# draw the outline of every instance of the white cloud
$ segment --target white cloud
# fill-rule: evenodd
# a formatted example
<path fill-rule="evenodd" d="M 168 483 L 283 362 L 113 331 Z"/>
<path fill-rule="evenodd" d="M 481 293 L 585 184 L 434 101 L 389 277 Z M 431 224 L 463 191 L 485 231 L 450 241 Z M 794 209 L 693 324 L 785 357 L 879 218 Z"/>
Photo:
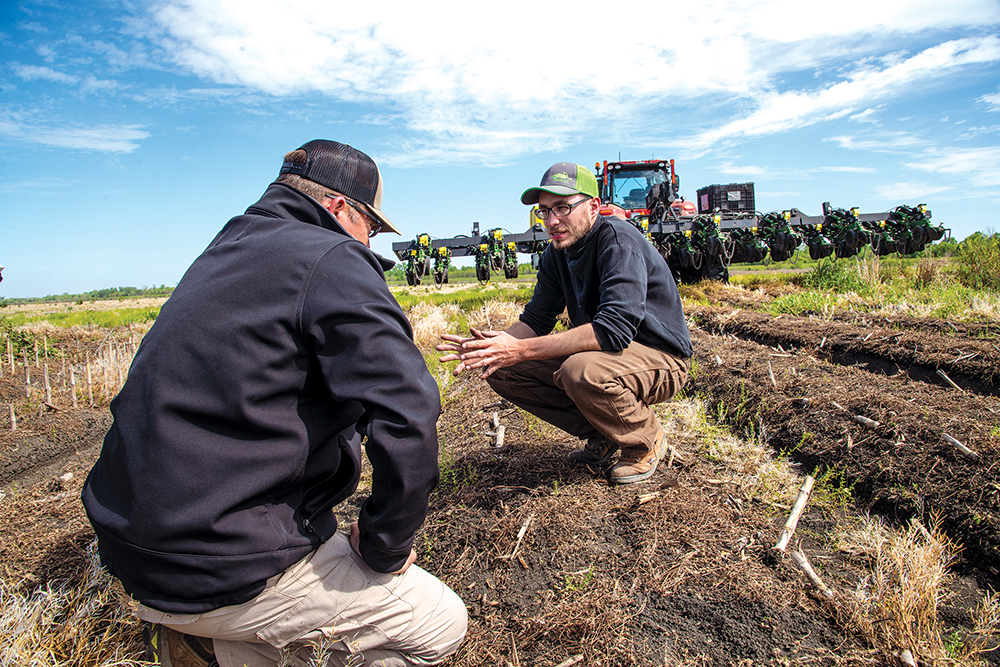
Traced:
<path fill-rule="evenodd" d="M 861 139 L 847 135 L 828 137 L 823 141 L 834 141 L 842 148 L 849 150 L 861 150 L 871 152 L 905 152 L 910 153 L 915 148 L 927 145 L 927 141 L 917 136 L 902 132 L 888 132 L 878 134 L 878 138 L 868 139 Z"/>
<path fill-rule="evenodd" d="M 824 87 L 817 91 L 767 92 L 757 98 L 757 110 L 748 116 L 702 133 L 691 140 L 690 146 L 704 148 L 735 138 L 770 135 L 837 118 L 854 111 L 858 106 L 893 97 L 903 89 L 914 84 L 925 85 L 931 79 L 942 77 L 964 66 L 992 62 L 1000 60 L 1000 37 L 991 36 L 954 40 L 929 48 L 909 58 L 888 58 L 891 64 L 881 69 L 865 65 L 846 75 L 844 81 Z"/>
<path fill-rule="evenodd" d="M 875 188 L 875 192 L 879 197 L 889 200 L 917 200 L 928 197 L 930 195 L 948 191 L 954 188 L 951 186 L 938 184 L 934 185 L 920 182 L 896 182 L 879 186 Z"/>
<path fill-rule="evenodd" d="M 410 165 L 443 153 L 493 158 L 502 149 L 518 154 L 555 150 L 582 137 L 611 141 L 649 134 L 651 109 L 669 110 L 676 105 L 698 105 L 707 117 L 725 113 L 746 116 L 701 133 L 690 146 L 700 150 L 722 141 L 765 135 L 853 114 L 859 122 L 873 117 L 872 105 L 893 97 L 907 86 L 942 76 L 968 65 L 1000 59 L 1000 38 L 972 37 L 929 47 L 915 55 L 885 53 L 915 32 L 960 26 L 1000 24 L 1000 6 L 993 0 L 957 0 L 949 4 L 930 0 L 884 3 L 850 0 L 832 5 L 803 4 L 795 0 L 723 0 L 631 3 L 627 12 L 567 13 L 561 7 L 517 0 L 486 8 L 453 1 L 431 4 L 391 2 L 377 15 L 360 5 L 331 7 L 325 2 L 298 0 L 247 3 L 236 0 L 173 0 L 155 7 L 146 35 L 184 70 L 208 80 L 283 97 L 317 92 L 340 101 L 378 104 L 419 139 L 408 147 Z M 815 68 L 821 75 L 814 90 L 780 90 L 782 76 Z M 629 35 L 612 49 L 600 35 Z M 828 83 L 830 71 L 847 71 L 840 83 Z"/>
<path fill-rule="evenodd" d="M 89 150 L 116 153 L 131 153 L 139 147 L 139 141 L 148 138 L 151 134 L 137 125 L 100 125 L 89 127 L 59 127 L 45 126 L 23 121 L 14 114 L 0 115 L 0 135 L 17 140 L 49 146 L 79 150 Z"/>
<path fill-rule="evenodd" d="M 119 89 L 121 85 L 118 81 L 112 80 L 106 80 L 98 79 L 92 75 L 85 78 L 82 83 L 80 88 L 81 92 L 88 94 L 104 94 Z"/>
<path fill-rule="evenodd" d="M 45 26 L 37 22 L 23 22 L 18 25 L 19 29 L 30 31 L 41 34 L 47 34 L 49 31 Z"/>
<path fill-rule="evenodd" d="M 811 179 L 816 173 L 860 173 L 864 174 L 877 173 L 876 169 L 868 167 L 844 166 L 825 166 L 805 169 L 801 168 L 783 168 L 760 165 L 737 165 L 731 162 L 723 162 L 713 170 L 717 173 L 753 179 L 787 179 L 796 180 Z"/>
<path fill-rule="evenodd" d="M 990 111 L 1000 111 L 1000 92 L 997 93 L 985 95 L 977 99 L 977 101 L 985 104 L 990 107 Z"/>
<path fill-rule="evenodd" d="M 863 123 L 877 123 L 876 115 L 879 111 L 879 109 L 869 108 L 861 112 L 854 114 L 849 117 L 851 121 Z"/>
<path fill-rule="evenodd" d="M 968 128 L 968 129 L 956 138 L 959 140 L 968 140 L 983 134 L 990 134 L 1000 132 L 1000 125 L 993 125 L 991 126 L 973 126 Z"/>
<path fill-rule="evenodd" d="M 37 195 L 41 194 L 50 195 L 64 193 L 67 189 L 75 186 L 76 182 L 60 178 L 44 177 L 31 180 L 16 182 L 0 182 L 0 192 L 7 193 L 27 193 L 33 195 Z"/>
<path fill-rule="evenodd" d="M 72 84 L 79 81 L 79 77 L 59 72 L 48 67 L 44 67 L 12 63 L 11 68 L 20 78 L 26 81 L 41 80 L 46 80 L 61 83 Z"/>
<path fill-rule="evenodd" d="M 903 163 L 910 168 L 940 174 L 948 174 L 966 179 L 973 187 L 991 188 L 1000 186 L 1000 147 L 991 146 L 965 149 L 957 148 L 935 148 L 926 150 L 918 161 Z"/>

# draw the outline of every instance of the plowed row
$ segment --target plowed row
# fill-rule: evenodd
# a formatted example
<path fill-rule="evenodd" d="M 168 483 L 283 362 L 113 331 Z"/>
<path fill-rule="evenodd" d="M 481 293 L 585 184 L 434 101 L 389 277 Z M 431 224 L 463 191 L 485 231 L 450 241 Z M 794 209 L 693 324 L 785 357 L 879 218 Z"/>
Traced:
<path fill-rule="evenodd" d="M 688 389 L 708 397 L 725 421 L 766 440 L 778 450 L 820 474 L 829 470 L 850 486 L 859 505 L 899 521 L 915 516 L 926 522 L 939 515 L 947 534 L 964 546 L 962 565 L 996 588 L 1000 555 L 1000 498 L 998 455 L 1000 448 L 1000 353 L 989 325 L 954 326 L 938 320 L 933 327 L 923 320 L 886 320 L 860 314 L 848 320 L 769 315 L 729 308 L 692 308 L 688 313 L 699 326 L 693 333 L 696 349 L 696 378 Z M 974 459 L 962 454 L 944 435 L 958 440 L 978 455 Z"/>

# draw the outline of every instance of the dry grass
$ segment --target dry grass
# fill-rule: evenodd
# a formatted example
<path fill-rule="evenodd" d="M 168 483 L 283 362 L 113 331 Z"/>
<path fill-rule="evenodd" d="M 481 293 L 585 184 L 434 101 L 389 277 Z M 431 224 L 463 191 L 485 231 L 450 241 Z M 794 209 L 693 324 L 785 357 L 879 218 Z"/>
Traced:
<path fill-rule="evenodd" d="M 915 289 L 919 290 L 928 288 L 937 280 L 941 269 L 946 264 L 945 260 L 925 258 L 918 263 L 913 277 Z"/>
<path fill-rule="evenodd" d="M 520 305 L 514 302 L 505 300 L 493 300 L 486 303 L 468 316 L 469 325 L 480 330 L 501 331 L 506 329 L 517 321 L 522 309 Z"/>
<path fill-rule="evenodd" d="M 451 304 L 434 305 L 427 303 L 420 303 L 410 309 L 407 315 L 413 329 L 415 343 L 420 350 L 432 350 L 440 341 L 440 333 L 454 333 L 454 329 L 461 316 L 461 312 L 457 305 Z"/>
<path fill-rule="evenodd" d="M 881 259 L 877 256 L 872 255 L 864 258 L 860 256 L 856 256 L 856 269 L 859 279 L 862 284 L 873 292 L 877 291 L 885 281 L 883 274 Z"/>
<path fill-rule="evenodd" d="M 972 296 L 971 306 L 968 312 L 971 317 L 1000 321 L 1000 294 L 983 293 Z"/>
<path fill-rule="evenodd" d="M 119 583 L 100 567 L 94 542 L 88 550 L 88 566 L 80 583 L 54 582 L 29 594 L 12 591 L 0 582 L 0 665 L 30 665 L 34 667 L 110 667 L 148 664 L 133 659 L 140 652 L 137 639 L 139 624 Z"/>
<path fill-rule="evenodd" d="M 963 637 L 945 637 L 938 617 L 938 607 L 944 600 L 946 585 L 950 577 L 948 570 L 959 549 L 934 526 L 929 531 L 914 521 L 908 529 L 892 530 L 875 518 L 863 517 L 855 525 L 841 527 L 835 537 L 835 543 L 844 552 L 867 559 L 870 572 L 859 584 L 845 607 L 842 622 L 862 635 L 886 662 L 903 650 L 909 650 L 919 664 L 979 665 L 983 653 L 995 647 L 995 639 L 1000 633 L 1000 599 L 995 595 L 986 595 L 974 616 L 972 630 Z"/>

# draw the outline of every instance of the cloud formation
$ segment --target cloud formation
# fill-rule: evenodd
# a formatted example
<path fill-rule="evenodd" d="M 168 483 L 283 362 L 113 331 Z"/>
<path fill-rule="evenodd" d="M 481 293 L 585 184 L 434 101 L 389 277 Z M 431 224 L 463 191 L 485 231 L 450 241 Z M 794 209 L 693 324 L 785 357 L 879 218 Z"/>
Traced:
<path fill-rule="evenodd" d="M 155 42 L 177 65 L 199 77 L 280 97 L 317 93 L 350 103 L 379 103 L 402 118 L 407 130 L 418 134 L 406 148 L 409 162 L 436 161 L 445 145 L 450 155 L 494 156 L 557 150 L 582 134 L 605 139 L 648 133 L 655 111 L 694 105 L 717 111 L 734 103 L 730 121 L 698 131 L 686 147 L 697 152 L 723 141 L 759 137 L 853 114 L 867 121 L 870 107 L 904 92 L 909 86 L 943 77 L 968 66 L 1000 61 L 1000 39 L 989 34 L 937 43 L 915 38 L 928 30 L 1000 24 L 1000 5 L 990 0 L 960 0 L 949 3 L 916 0 L 906 3 L 874 3 L 852 0 L 832 5 L 806 5 L 788 0 L 726 0 L 630 3 L 628 12 L 609 12 L 598 17 L 517 0 L 493 8 L 471 7 L 466 3 L 400 3 L 377 15 L 359 6 L 337 6 L 334 21 L 328 3 L 285 0 L 250 4 L 229 0 L 173 0 L 154 9 Z M 819 77 L 809 85 L 789 89 L 782 78 L 810 69 Z M 604 35 L 627 35 L 627 40 L 608 38 Z"/>
<path fill-rule="evenodd" d="M 76 150 L 118 153 L 130 153 L 138 149 L 140 141 L 149 137 L 150 133 L 137 125 L 99 125 L 88 127 L 58 127 L 27 122 L 15 115 L 0 109 L 0 137 L 20 140 L 47 146 Z"/>

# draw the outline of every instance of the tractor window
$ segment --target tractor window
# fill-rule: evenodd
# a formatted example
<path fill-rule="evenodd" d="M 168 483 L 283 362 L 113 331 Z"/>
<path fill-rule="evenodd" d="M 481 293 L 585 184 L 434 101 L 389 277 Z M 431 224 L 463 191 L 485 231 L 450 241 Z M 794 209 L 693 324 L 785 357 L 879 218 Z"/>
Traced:
<path fill-rule="evenodd" d="M 650 170 L 624 171 L 611 172 L 612 198 L 613 202 L 627 209 L 635 209 L 646 208 L 646 196 L 653 185 L 667 181 L 667 174 L 660 170 Z"/>

